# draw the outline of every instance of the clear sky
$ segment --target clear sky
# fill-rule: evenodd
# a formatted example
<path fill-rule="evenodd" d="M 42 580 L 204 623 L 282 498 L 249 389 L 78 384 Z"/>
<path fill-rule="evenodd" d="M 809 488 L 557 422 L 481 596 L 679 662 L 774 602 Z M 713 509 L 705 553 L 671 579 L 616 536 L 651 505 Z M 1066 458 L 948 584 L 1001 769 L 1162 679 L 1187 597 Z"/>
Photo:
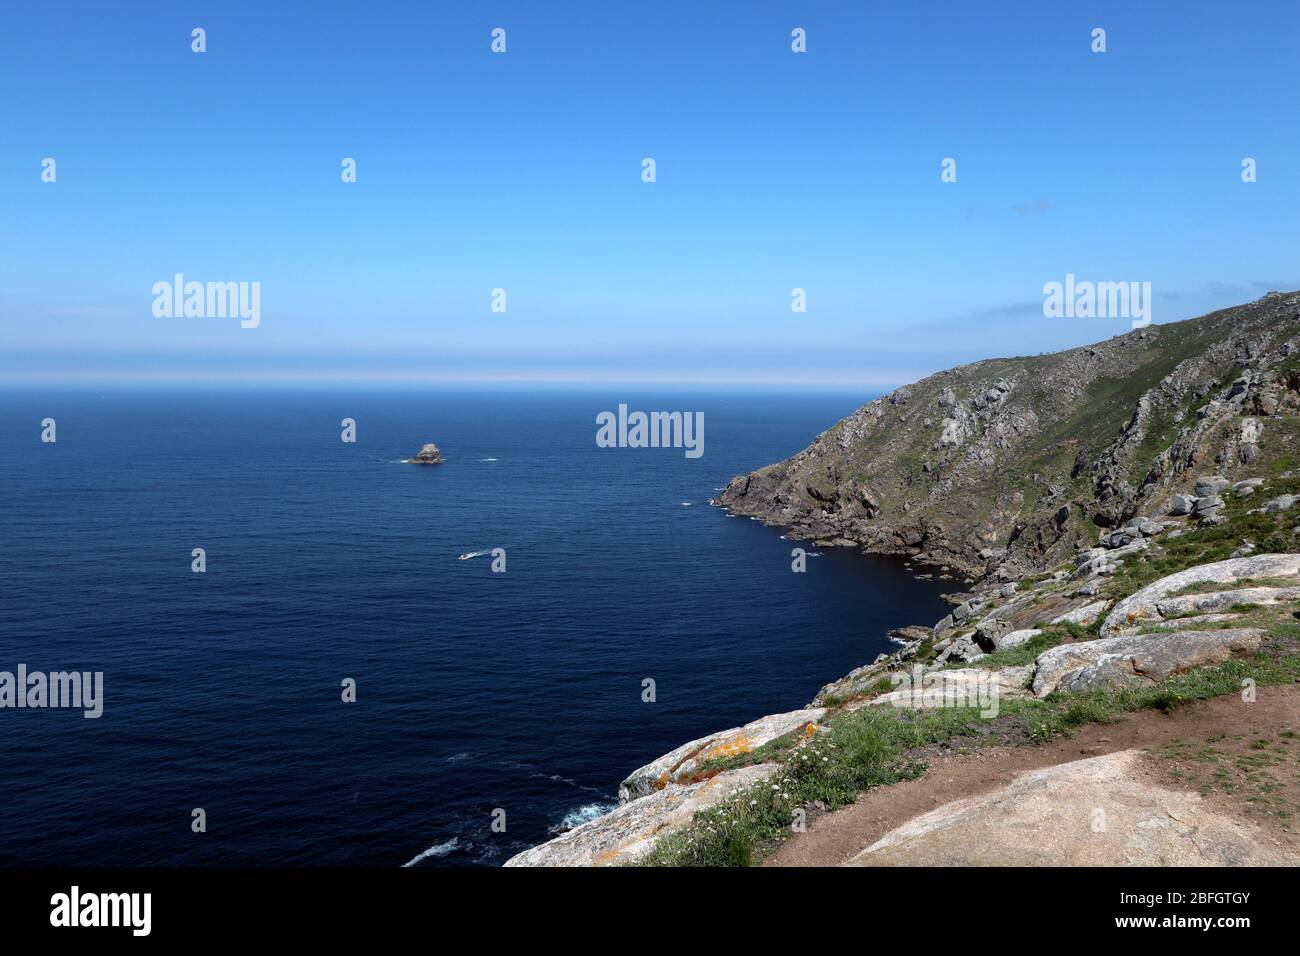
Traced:
<path fill-rule="evenodd" d="M 1127 331 L 1125 319 L 1045 319 L 1042 286 L 1071 272 L 1084 279 L 1152 282 L 1154 321 L 1171 321 L 1300 285 L 1300 124 L 1296 123 L 1300 5 L 1295 0 L 1212 2 L 589 2 L 49 2 L 7 5 L 0 46 L 0 382 L 60 379 L 601 380 L 897 384 L 961 360 L 1055 349 Z M 261 325 L 244 330 L 232 319 L 154 317 L 152 286 L 180 271 L 188 280 L 261 282 Z M 791 288 L 807 289 L 807 313 L 791 312 Z M 357 160 L 357 183 L 339 181 L 343 157 Z M 1107 53 L 1090 52 L 1093 27 L 1107 30 Z M 506 29 L 507 53 L 490 52 L 492 28 Z M 939 181 L 944 157 L 957 159 L 957 182 Z M 1257 160 L 1258 182 L 1241 182 L 1242 158 Z M 192 28 L 207 30 L 207 53 L 191 52 Z M 807 29 L 807 53 L 791 52 L 793 28 Z M 506 289 L 507 312 L 490 311 L 491 289 Z M 655 158 L 657 182 L 641 182 L 642 158 Z M 56 159 L 56 182 L 41 182 L 43 158 Z"/>

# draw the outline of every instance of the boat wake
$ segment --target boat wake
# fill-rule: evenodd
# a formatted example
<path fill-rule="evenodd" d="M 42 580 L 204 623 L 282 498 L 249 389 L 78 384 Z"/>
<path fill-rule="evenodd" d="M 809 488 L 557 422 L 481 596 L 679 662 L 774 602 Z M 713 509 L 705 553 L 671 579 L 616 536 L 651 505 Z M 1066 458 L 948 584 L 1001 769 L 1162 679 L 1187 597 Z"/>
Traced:
<path fill-rule="evenodd" d="M 414 866 L 427 859 L 445 856 L 456 850 L 459 845 L 459 837 L 452 837 L 451 839 L 439 844 L 434 845 L 423 851 L 407 863 L 403 864 L 404 868 Z"/>

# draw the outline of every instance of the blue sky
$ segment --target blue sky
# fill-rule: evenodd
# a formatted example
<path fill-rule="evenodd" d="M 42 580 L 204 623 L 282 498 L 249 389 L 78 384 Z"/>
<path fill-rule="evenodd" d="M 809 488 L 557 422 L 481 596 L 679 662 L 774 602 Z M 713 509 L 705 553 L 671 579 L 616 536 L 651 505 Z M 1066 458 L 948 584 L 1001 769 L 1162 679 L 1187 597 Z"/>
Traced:
<path fill-rule="evenodd" d="M 1127 331 L 1124 319 L 1044 319 L 1041 286 L 1072 272 L 1084 279 L 1151 281 L 1155 322 L 1171 321 L 1299 285 L 1300 135 L 1292 118 L 1300 85 L 1300 4 L 1285 2 L 747 3 L 47 3 L 10 6 L 0 40 L 0 376 L 11 381 L 105 380 L 830 382 L 883 388 L 967 359 L 1051 350 Z M 262 323 L 153 316 L 151 286 L 179 271 L 189 279 L 260 281 Z M 358 182 L 340 183 L 342 157 L 357 159 Z M 790 312 L 791 288 L 807 289 L 808 312 Z M 957 183 L 939 181 L 942 158 L 958 160 Z M 507 30 L 507 54 L 490 53 L 492 28 Z M 808 53 L 790 52 L 792 28 L 806 28 Z M 190 30 L 206 28 L 208 52 L 191 53 Z M 1259 182 L 1242 184 L 1239 164 L 1255 157 Z M 1107 29 L 1107 53 L 1090 52 L 1090 31 Z M 507 313 L 489 311 L 494 287 L 507 289 Z M 56 158 L 57 182 L 40 182 L 42 158 Z M 640 181 L 644 156 L 657 160 L 657 183 Z"/>

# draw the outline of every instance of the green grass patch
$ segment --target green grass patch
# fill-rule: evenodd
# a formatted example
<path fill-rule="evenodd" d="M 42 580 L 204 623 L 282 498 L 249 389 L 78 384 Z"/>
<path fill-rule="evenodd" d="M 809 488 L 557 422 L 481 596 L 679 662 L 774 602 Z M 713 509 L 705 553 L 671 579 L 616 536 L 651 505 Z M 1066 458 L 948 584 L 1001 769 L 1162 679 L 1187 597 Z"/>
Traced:
<path fill-rule="evenodd" d="M 1262 686 L 1300 681 L 1300 657 L 1295 654 L 1294 633 L 1275 636 L 1269 651 L 1174 677 L 1157 686 L 1098 689 L 1075 696 L 1051 695 L 1043 700 L 1002 700 L 999 716 L 987 720 L 974 708 L 903 710 L 890 707 L 866 708 L 832 717 L 821 732 L 809 737 L 786 738 L 785 749 L 754 752 L 780 763 L 771 780 L 741 790 L 712 808 L 699 812 L 689 826 L 664 838 L 639 864 L 651 866 L 741 866 L 754 864 L 789 835 L 800 811 L 812 806 L 829 811 L 854 802 L 860 792 L 917 776 L 925 769 L 925 748 L 963 740 L 1040 742 L 1068 735 L 1083 724 L 1116 722 L 1126 714 L 1145 709 L 1171 711 L 1188 702 L 1240 692 L 1247 678 Z"/>

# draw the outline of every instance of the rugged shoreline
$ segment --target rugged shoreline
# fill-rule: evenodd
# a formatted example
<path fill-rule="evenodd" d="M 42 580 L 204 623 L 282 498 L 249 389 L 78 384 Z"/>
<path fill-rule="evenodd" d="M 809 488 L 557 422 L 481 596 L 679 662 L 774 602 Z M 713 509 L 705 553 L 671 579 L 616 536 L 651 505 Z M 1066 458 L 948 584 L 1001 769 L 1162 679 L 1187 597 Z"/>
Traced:
<path fill-rule="evenodd" d="M 1180 323 L 1138 329 L 1092 345 L 1044 356 L 988 360 L 940 372 L 867 403 L 794 456 L 732 480 L 714 501 L 736 514 L 752 517 L 806 539 L 879 553 L 906 555 L 924 566 L 955 568 L 976 579 L 994 575 L 1007 582 L 1032 573 L 1095 540 L 1096 528 L 1116 528 L 1134 519 L 1184 483 L 1193 469 L 1222 469 L 1256 460 L 1263 423 L 1294 404 L 1300 383 L 1296 329 L 1300 321 L 1300 293 L 1271 293 L 1255 302 Z"/>
<path fill-rule="evenodd" d="M 807 706 L 694 740 L 632 772 L 623 782 L 617 809 L 511 859 L 505 865 L 611 865 L 657 858 L 667 843 L 704 826 L 712 832 L 735 825 L 725 809 L 748 795 L 754 807 L 793 798 L 801 760 L 835 734 L 836 724 L 869 712 L 1004 701 L 1031 709 L 1064 696 L 1152 689 L 1195 672 L 1297 652 L 1288 616 L 1300 597 L 1300 547 L 1292 509 L 1300 500 L 1295 464 L 1300 446 L 1300 294 L 1288 293 L 1173 326 L 1145 328 L 1090 347 L 1035 359 L 987 361 L 941 373 L 867 404 L 788 460 L 733 479 L 713 503 L 825 546 L 852 546 L 868 552 L 905 555 L 970 589 L 945 596 L 954 610 L 937 623 L 890 632 L 901 646 L 823 687 Z M 937 705 L 906 684 L 908 673 L 938 686 Z M 1066 396 L 1043 396 L 1042 381 Z"/>

